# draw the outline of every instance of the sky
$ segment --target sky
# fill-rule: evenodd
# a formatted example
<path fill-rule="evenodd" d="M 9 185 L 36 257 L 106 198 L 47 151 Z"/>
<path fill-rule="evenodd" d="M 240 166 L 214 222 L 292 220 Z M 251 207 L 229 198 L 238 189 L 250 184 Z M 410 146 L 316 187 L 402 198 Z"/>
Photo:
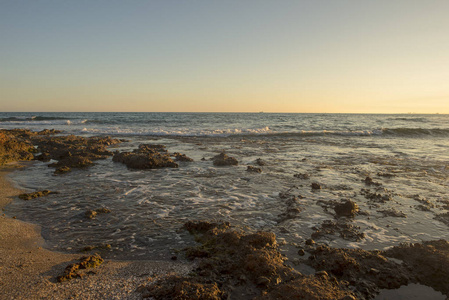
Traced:
<path fill-rule="evenodd" d="M 79 0 L 75 1 L 39 0 L 0 0 L 0 111 L 63 111 L 235 112 L 406 113 L 449 113 L 449 0 L 326 0 L 269 1 L 265 0 L 189 1 L 160 0 L 156 1 Z"/>

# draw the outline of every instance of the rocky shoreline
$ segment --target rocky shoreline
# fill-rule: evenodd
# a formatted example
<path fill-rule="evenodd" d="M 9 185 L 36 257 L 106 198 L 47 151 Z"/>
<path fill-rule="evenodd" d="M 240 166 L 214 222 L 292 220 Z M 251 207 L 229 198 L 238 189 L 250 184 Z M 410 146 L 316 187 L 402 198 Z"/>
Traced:
<path fill-rule="evenodd" d="M 57 299 L 182 299 L 374 299 L 382 289 L 395 289 L 411 283 L 417 283 L 431 287 L 449 297 L 449 243 L 444 240 L 398 245 L 386 251 L 374 251 L 334 248 L 309 240 L 298 250 L 298 258 L 295 263 L 309 266 L 316 271 L 313 275 L 305 275 L 294 269 L 280 252 L 275 234 L 268 232 L 247 233 L 229 224 L 195 220 L 186 223 L 180 230 L 186 230 L 195 237 L 199 245 L 186 248 L 170 262 L 137 261 L 132 262 L 104 260 L 97 254 L 98 248 L 89 249 L 92 255 L 65 254 L 47 251 L 37 227 L 3 215 L 0 220 L 0 294 L 16 299 L 49 297 Z M 67 173 L 73 168 L 89 168 L 98 160 L 113 156 L 113 162 L 125 164 L 129 168 L 139 169 L 168 167 L 177 168 L 179 162 L 190 162 L 190 158 L 180 153 L 169 153 L 164 145 L 142 144 L 131 152 L 112 152 L 106 148 L 124 141 L 107 137 L 91 137 L 65 136 L 54 130 L 45 130 L 40 132 L 19 129 L 15 130 L 0 130 L 0 165 L 5 165 L 1 170 L 1 209 L 16 196 L 28 201 L 54 192 L 45 190 L 24 194 L 9 186 L 3 177 L 14 168 L 10 164 L 16 161 L 37 160 L 46 161 L 55 160 L 49 167 L 54 167 L 56 176 Z M 348 200 L 327 206 L 335 211 L 336 221 L 321 224 L 311 238 L 317 237 L 330 231 L 339 233 L 356 240 L 360 235 L 355 228 L 349 228 L 343 220 L 353 217 L 358 211 L 357 203 Z M 302 210 L 296 198 L 288 193 L 283 193 L 288 205 L 286 213 L 281 215 L 279 222 L 295 216 Z M 239 164 L 236 159 L 223 153 L 211 158 L 215 166 L 231 167 Z M 97 213 L 107 213 L 106 208 L 100 208 L 85 215 L 93 219 Z M 261 169 L 250 166 L 247 171 L 260 173 Z M 370 185 L 377 184 L 366 177 L 365 184 Z M 315 183 L 311 189 L 322 188 Z M 299 173 L 298 178 L 307 176 Z"/>

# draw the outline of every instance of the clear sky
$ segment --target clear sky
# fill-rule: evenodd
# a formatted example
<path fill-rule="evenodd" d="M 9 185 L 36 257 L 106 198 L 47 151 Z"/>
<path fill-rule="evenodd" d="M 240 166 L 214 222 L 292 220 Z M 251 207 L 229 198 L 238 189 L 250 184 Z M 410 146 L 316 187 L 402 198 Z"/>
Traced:
<path fill-rule="evenodd" d="M 180 1 L 163 0 L 157 1 L 79 0 L 75 1 L 39 0 L 0 0 L 0 111 L 187 111 L 272 112 L 449 113 L 449 0 L 296 0 Z"/>

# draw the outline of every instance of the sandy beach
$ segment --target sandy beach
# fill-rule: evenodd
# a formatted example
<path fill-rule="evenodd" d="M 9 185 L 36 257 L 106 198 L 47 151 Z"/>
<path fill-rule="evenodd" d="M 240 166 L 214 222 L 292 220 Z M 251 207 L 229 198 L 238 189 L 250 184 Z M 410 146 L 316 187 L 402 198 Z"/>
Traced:
<path fill-rule="evenodd" d="M 183 274 L 189 270 L 189 266 L 181 263 L 173 262 L 143 261 L 107 261 L 82 278 L 60 283 L 56 282 L 56 277 L 62 274 L 67 265 L 74 262 L 84 255 L 80 254 L 66 254 L 49 251 L 44 248 L 44 241 L 41 236 L 39 227 L 7 216 L 2 212 L 0 219 L 0 293 L 2 299 L 141 299 L 141 293 L 135 290 L 141 285 L 147 283 L 153 278 L 173 272 Z M 3 212 L 6 205 L 22 192 L 14 187 L 7 177 L 8 173 L 19 166 L 14 164 L 0 168 L 0 206 Z"/>

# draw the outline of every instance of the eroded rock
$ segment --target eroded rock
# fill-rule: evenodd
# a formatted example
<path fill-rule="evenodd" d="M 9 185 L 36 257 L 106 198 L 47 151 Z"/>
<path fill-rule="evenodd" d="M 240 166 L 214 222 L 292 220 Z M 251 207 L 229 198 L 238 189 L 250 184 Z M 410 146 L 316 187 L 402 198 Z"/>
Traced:
<path fill-rule="evenodd" d="M 214 166 L 229 166 L 238 165 L 238 160 L 233 157 L 231 157 L 224 153 L 220 153 L 212 158 Z"/>

